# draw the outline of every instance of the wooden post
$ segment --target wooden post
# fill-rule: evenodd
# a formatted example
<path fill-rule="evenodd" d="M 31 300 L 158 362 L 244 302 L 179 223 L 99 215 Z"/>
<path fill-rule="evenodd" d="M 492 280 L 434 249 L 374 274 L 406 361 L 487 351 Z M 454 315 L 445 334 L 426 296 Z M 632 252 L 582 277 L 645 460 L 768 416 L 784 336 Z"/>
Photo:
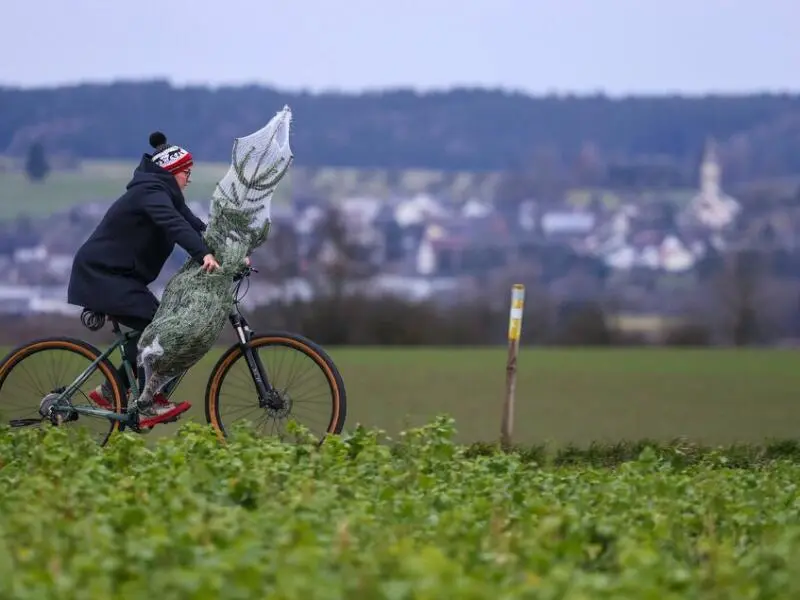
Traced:
<path fill-rule="evenodd" d="M 514 407 L 516 383 L 516 370 L 523 316 L 525 289 L 523 284 L 516 284 L 512 287 L 508 334 L 508 352 L 506 368 L 506 393 L 503 410 L 501 429 L 501 444 L 504 450 L 508 451 L 511 447 L 514 416 Z"/>

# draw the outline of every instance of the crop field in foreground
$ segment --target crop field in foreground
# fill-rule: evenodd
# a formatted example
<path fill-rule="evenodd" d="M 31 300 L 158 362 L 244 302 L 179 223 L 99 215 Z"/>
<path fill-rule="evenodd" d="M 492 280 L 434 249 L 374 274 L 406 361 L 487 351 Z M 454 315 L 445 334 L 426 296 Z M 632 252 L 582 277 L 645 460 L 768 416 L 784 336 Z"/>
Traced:
<path fill-rule="evenodd" d="M 800 497 L 800 445 L 788 441 L 765 448 L 700 449 L 692 447 L 643 447 L 626 459 L 602 467 L 588 454 L 570 461 L 536 463 L 528 456 L 475 450 L 453 443 L 453 422 L 443 417 L 388 442 L 361 428 L 319 447 L 298 440 L 281 444 L 273 438 L 255 438 L 240 430 L 231 444 L 221 446 L 210 429 L 192 423 L 151 445 L 132 433 L 118 436 L 105 449 L 62 428 L 0 433 L 0 597 L 19 599 L 303 599 L 419 599 L 551 598 L 576 599 L 793 598 L 800 594 Z"/>

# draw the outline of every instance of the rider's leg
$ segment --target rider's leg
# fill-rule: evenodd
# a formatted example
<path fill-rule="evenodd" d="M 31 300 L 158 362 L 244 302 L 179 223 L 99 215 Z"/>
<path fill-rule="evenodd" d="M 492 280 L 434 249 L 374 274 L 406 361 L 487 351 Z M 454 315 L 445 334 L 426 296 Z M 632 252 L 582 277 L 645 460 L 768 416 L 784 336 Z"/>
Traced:
<path fill-rule="evenodd" d="M 140 416 L 140 424 L 141 428 L 147 428 L 166 419 L 173 419 L 191 407 L 187 401 L 176 405 L 168 400 L 167 396 L 178 382 L 180 377 L 173 379 L 158 375 L 153 377 L 147 361 L 140 367 L 138 361 L 139 352 L 138 350 L 139 334 L 127 342 L 124 349 L 126 359 L 138 380 L 139 398 L 131 398 L 128 404 L 135 404 Z M 140 314 L 151 312 L 150 318 L 144 318 L 137 316 L 116 315 L 113 317 L 119 324 L 136 332 L 141 333 L 152 321 L 158 306 L 158 302 L 153 295 L 146 297 L 149 308 L 142 307 Z M 130 386 L 124 366 L 120 365 L 117 369 L 127 392 Z M 102 397 L 98 399 L 101 388 L 89 395 L 94 400 L 102 406 Z M 105 408 L 111 408 L 109 402 Z M 106 398 L 111 398 L 109 392 Z"/>
<path fill-rule="evenodd" d="M 138 352 L 137 347 L 138 335 L 128 340 L 125 345 L 124 350 L 125 357 L 132 370 L 133 374 L 137 379 L 137 386 L 140 391 L 144 384 L 144 378 L 143 373 L 140 373 L 137 366 L 137 356 Z M 131 383 L 128 379 L 127 372 L 124 364 L 121 363 L 117 368 L 118 373 L 126 391 L 131 388 Z"/>
<path fill-rule="evenodd" d="M 137 345 L 140 335 L 137 335 L 126 342 L 124 349 L 126 361 L 129 363 L 135 376 L 137 376 L 139 390 L 141 390 L 144 384 L 144 374 L 138 372 L 137 361 L 138 352 Z M 114 317 L 119 324 L 130 329 L 139 334 L 149 325 L 152 319 L 146 319 L 139 317 L 118 316 Z M 117 370 L 126 390 L 130 389 L 130 383 L 128 380 L 124 365 L 120 364 Z"/>
<path fill-rule="evenodd" d="M 144 383 L 144 374 L 137 371 L 137 343 L 140 336 L 137 335 L 127 341 L 124 347 L 125 358 L 132 368 L 134 376 L 138 376 L 138 389 L 142 390 Z M 111 409 L 112 405 L 111 398 L 112 394 L 110 384 L 106 380 L 89 394 L 89 398 L 102 408 Z M 150 319 L 121 315 L 112 316 L 119 324 L 136 332 L 142 332 L 152 320 Z M 121 363 L 116 369 L 122 383 L 124 393 L 127 394 L 131 387 L 124 364 Z"/>
<path fill-rule="evenodd" d="M 149 357 L 144 356 L 142 368 L 146 382 L 139 397 L 134 403 L 139 416 L 139 428 L 148 429 L 159 423 L 176 420 L 179 415 L 188 410 L 192 406 L 187 402 L 176 404 L 170 402 L 164 395 L 164 390 L 167 385 L 177 380 L 177 377 L 172 377 L 153 372 Z"/>

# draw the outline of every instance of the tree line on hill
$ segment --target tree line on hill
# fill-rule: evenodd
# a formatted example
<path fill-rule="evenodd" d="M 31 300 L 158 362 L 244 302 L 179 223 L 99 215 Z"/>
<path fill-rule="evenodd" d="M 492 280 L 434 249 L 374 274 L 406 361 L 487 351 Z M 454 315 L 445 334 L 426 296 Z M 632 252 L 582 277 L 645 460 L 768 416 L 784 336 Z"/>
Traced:
<path fill-rule="evenodd" d="M 480 171 L 537 169 L 551 175 L 564 171 L 574 178 L 590 180 L 600 172 L 623 183 L 632 180 L 637 168 L 670 185 L 694 184 L 697 164 L 708 136 L 717 139 L 728 180 L 783 176 L 800 172 L 800 94 L 687 97 L 671 96 L 612 99 L 601 95 L 536 97 L 494 90 L 464 89 L 425 94 L 402 90 L 357 94 L 311 94 L 251 86 L 217 88 L 173 86 L 163 80 L 33 89 L 0 88 L 0 153 L 23 157 L 33 143 L 42 142 L 49 150 L 84 158 L 130 158 L 147 149 L 147 135 L 156 128 L 166 132 L 170 140 L 190 148 L 200 161 L 229 161 L 232 138 L 257 130 L 282 105 L 290 104 L 296 117 L 292 140 L 298 165 L 398 169 L 421 168 Z"/>

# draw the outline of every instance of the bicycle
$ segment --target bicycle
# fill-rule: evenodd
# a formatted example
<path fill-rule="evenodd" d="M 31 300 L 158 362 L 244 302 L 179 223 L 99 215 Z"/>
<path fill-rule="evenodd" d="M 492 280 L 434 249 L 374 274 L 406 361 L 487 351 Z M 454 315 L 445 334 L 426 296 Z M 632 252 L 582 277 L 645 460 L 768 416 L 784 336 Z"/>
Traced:
<path fill-rule="evenodd" d="M 119 349 L 124 371 L 130 384 L 130 398 L 138 398 L 141 382 L 133 374 L 133 367 L 125 356 L 124 345 L 140 333 L 136 331 L 122 331 L 118 322 L 104 314 L 85 309 L 81 312 L 81 323 L 91 331 L 98 331 L 110 320 L 115 341 L 102 352 L 95 346 L 81 339 L 65 336 L 40 338 L 21 345 L 11 351 L 0 363 L 0 416 L 5 406 L 3 393 L 10 375 L 25 365 L 24 361 L 47 351 L 60 350 L 88 359 L 91 363 L 68 383 L 55 382 L 36 392 L 39 398 L 36 416 L 8 420 L 10 428 L 37 426 L 48 422 L 56 426 L 72 423 L 84 417 L 108 422 L 108 430 L 99 443 L 104 446 L 114 432 L 126 428 L 142 433 L 138 428 L 138 412 L 128 410 L 128 395 L 124 393 L 121 377 L 108 358 Z M 258 271 L 248 265 L 234 277 L 234 302 L 228 319 L 237 336 L 237 341 L 226 349 L 213 366 L 207 382 L 204 400 L 206 422 L 212 426 L 221 442 L 228 436 L 221 412 L 221 388 L 232 369 L 243 358 L 257 397 L 249 401 L 263 417 L 284 421 L 298 408 L 298 400 L 285 389 L 273 384 L 275 371 L 267 371 L 257 350 L 284 348 L 309 359 L 323 375 L 330 395 L 330 412 L 319 443 L 328 435 L 341 433 L 346 417 L 347 407 L 346 390 L 340 373 L 333 361 L 321 346 L 299 334 L 282 331 L 255 332 L 241 311 L 240 303 L 245 294 L 239 295 L 242 283 L 249 280 L 250 275 Z M 112 405 L 110 410 L 93 406 L 87 394 L 82 395 L 90 404 L 74 404 L 73 399 L 90 377 L 97 372 L 104 376 L 111 391 Z M 173 395 L 186 371 L 163 392 L 168 398 Z"/>

